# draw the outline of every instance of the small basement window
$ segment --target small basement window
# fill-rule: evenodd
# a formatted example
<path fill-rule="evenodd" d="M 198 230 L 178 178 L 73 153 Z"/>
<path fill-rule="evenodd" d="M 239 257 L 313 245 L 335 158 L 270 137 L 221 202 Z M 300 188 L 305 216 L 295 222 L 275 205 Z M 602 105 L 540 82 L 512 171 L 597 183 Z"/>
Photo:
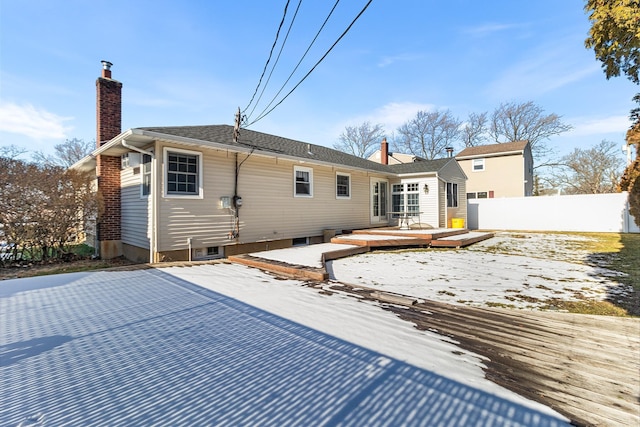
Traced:
<path fill-rule="evenodd" d="M 222 258 L 223 256 L 223 251 L 221 247 L 218 246 L 214 247 L 201 248 L 193 249 L 193 260 L 208 260 Z"/>
<path fill-rule="evenodd" d="M 303 237 L 299 238 L 293 238 L 292 241 L 292 246 L 305 246 L 309 244 L 309 242 L 308 237 Z"/>

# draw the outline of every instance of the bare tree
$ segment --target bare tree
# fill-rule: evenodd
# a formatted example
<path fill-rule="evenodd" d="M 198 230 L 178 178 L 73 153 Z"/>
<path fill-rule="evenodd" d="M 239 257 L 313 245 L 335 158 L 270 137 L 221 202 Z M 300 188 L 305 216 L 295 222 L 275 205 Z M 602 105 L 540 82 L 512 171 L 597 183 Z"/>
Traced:
<path fill-rule="evenodd" d="M 86 142 L 82 139 L 73 138 L 65 140 L 65 142 L 54 146 L 54 155 L 48 155 L 40 151 L 35 152 L 33 156 L 33 160 L 38 163 L 45 165 L 56 166 L 69 167 L 78 161 L 90 154 L 95 147 L 95 142 L 93 141 Z"/>
<path fill-rule="evenodd" d="M 446 148 L 454 145 L 460 133 L 460 128 L 461 122 L 456 118 L 452 114 L 449 110 L 437 110 L 435 111 L 418 111 L 415 117 L 402 125 L 397 131 L 399 135 L 396 145 L 417 156 L 430 160 L 440 157 L 446 156 Z"/>
<path fill-rule="evenodd" d="M 383 125 L 379 124 L 372 125 L 370 122 L 366 121 L 358 126 L 346 126 L 344 131 L 339 137 L 339 142 L 333 145 L 335 149 L 364 158 L 368 158 L 377 148 L 379 143 L 384 135 Z"/>
<path fill-rule="evenodd" d="M 546 145 L 546 140 L 555 135 L 571 130 L 572 126 L 562 122 L 561 117 L 556 114 L 544 114 L 544 110 L 532 101 L 522 103 L 508 102 L 502 103 L 493 112 L 489 129 L 490 136 L 498 143 L 528 140 L 530 144 L 534 158 L 538 162 L 550 154 L 551 150 Z M 544 166 L 539 163 L 536 167 Z"/>
<path fill-rule="evenodd" d="M 486 111 L 481 113 L 470 113 L 466 122 L 461 129 L 461 133 L 460 137 L 466 148 L 469 147 L 481 145 L 487 140 L 487 115 Z"/>
<path fill-rule="evenodd" d="M 28 150 L 24 148 L 12 144 L 10 145 L 0 147 L 0 157 L 7 159 L 16 159 L 22 155 L 28 152 Z"/>
<path fill-rule="evenodd" d="M 90 219 L 96 217 L 100 204 L 99 199 L 93 187 L 93 177 L 87 174 L 57 166 L 40 165 L 6 157 L 0 157 L 0 199 L 0 229 L 3 238 L 14 253 L 10 259 L 16 260 L 22 258 L 32 261 L 45 260 L 51 257 L 64 257 L 68 250 L 68 244 L 77 240 L 83 232 Z"/>
<path fill-rule="evenodd" d="M 576 148 L 569 154 L 562 157 L 559 167 L 555 168 L 550 180 L 556 187 L 560 187 L 568 194 L 595 194 L 616 192 L 618 184 L 624 165 L 624 161 L 618 152 L 618 145 L 610 141 L 605 140 L 589 149 Z"/>

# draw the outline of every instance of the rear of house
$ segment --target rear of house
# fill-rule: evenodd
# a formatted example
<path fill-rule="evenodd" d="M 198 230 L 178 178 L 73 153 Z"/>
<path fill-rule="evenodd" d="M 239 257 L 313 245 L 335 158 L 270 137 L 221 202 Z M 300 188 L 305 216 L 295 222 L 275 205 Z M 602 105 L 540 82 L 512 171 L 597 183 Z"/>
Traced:
<path fill-rule="evenodd" d="M 93 153 L 72 167 L 95 172 L 106 207 L 98 222 L 100 254 L 106 258 L 123 255 L 130 259 L 155 262 L 177 260 L 208 259 L 267 249 L 322 242 L 325 235 L 346 230 L 394 225 L 399 221 L 391 212 L 411 212 L 415 223 L 430 228 L 446 227 L 453 216 L 466 218 L 464 174 L 453 159 L 415 163 L 411 170 L 374 162 L 324 147 L 240 128 L 240 136 L 236 141 L 233 126 L 224 125 L 135 128 L 120 132 L 120 83 L 112 79 L 108 62 L 97 82 L 98 146 Z"/>
<path fill-rule="evenodd" d="M 492 198 L 533 196 L 533 160 L 529 141 L 518 141 L 507 143 L 486 145 L 466 148 L 457 155 L 456 159 L 468 178 L 467 185 L 467 198 Z"/>

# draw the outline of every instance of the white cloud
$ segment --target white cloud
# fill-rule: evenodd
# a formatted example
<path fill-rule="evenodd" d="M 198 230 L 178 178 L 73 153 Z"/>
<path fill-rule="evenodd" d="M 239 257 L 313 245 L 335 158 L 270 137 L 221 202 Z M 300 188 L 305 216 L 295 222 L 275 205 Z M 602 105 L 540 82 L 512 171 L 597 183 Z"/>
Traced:
<path fill-rule="evenodd" d="M 373 124 L 382 124 L 387 132 L 390 133 L 415 116 L 418 111 L 428 111 L 437 107 L 431 104 L 426 104 L 410 102 L 391 102 L 368 113 L 365 113 L 348 119 L 340 126 L 340 130 L 337 134 L 341 133 L 345 126 L 355 126 L 367 121 Z"/>
<path fill-rule="evenodd" d="M 523 59 L 506 68 L 504 72 L 488 86 L 487 93 L 491 98 L 501 100 L 518 98 L 523 99 L 534 98 L 542 94 L 550 92 L 599 72 L 599 67 L 595 61 L 585 62 L 583 56 L 574 55 L 575 43 L 558 41 L 555 46 L 545 45 L 524 53 Z"/>
<path fill-rule="evenodd" d="M 498 32 L 526 27 L 526 24 L 507 24 L 489 23 L 473 27 L 470 27 L 463 29 L 463 33 L 469 34 L 478 37 L 482 37 Z"/>
<path fill-rule="evenodd" d="M 624 135 L 631 124 L 631 123 L 627 115 L 613 115 L 605 117 L 576 118 L 572 120 L 568 120 L 568 122 L 573 124 L 574 128 L 570 133 L 570 136 L 578 137 L 616 133 Z"/>
<path fill-rule="evenodd" d="M 406 62 L 413 61 L 421 59 L 424 55 L 420 54 L 416 54 L 404 53 L 406 54 L 401 54 L 393 56 L 386 56 L 382 58 L 378 64 L 378 67 L 382 68 L 399 62 Z"/>
<path fill-rule="evenodd" d="M 64 139 L 72 128 L 64 125 L 64 122 L 74 119 L 71 117 L 62 117 L 42 109 L 39 109 L 29 104 L 22 105 L 22 106 L 12 103 L 0 103 L 0 131 L 4 131 L 22 135 L 38 140 L 47 139 Z"/>

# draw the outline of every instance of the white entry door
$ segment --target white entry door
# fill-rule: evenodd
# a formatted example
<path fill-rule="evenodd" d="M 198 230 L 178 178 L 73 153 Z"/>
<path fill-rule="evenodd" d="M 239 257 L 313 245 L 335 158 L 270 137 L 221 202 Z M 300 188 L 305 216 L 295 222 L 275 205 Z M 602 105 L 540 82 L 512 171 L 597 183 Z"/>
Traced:
<path fill-rule="evenodd" d="M 371 181 L 371 224 L 386 223 L 388 222 L 387 214 L 388 198 L 388 181 L 372 178 Z"/>

